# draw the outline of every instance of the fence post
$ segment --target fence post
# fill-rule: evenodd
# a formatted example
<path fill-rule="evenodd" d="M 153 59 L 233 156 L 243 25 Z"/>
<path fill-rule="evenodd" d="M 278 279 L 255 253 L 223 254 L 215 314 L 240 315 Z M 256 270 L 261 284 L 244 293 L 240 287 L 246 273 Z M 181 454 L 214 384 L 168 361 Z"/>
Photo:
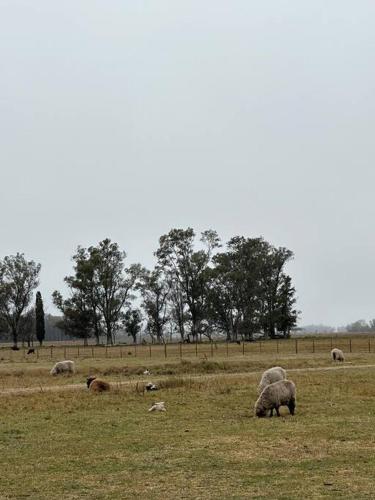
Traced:
<path fill-rule="evenodd" d="M 262 350 L 262 343 L 263 342 L 259 341 L 259 350 L 260 354 Z"/>
<path fill-rule="evenodd" d="M 313 344 L 313 348 L 312 352 L 315 353 L 315 340 L 314 339 L 312 340 Z"/>
<path fill-rule="evenodd" d="M 152 357 L 152 353 L 151 344 L 149 346 L 149 357 L 151 358 Z"/>
<path fill-rule="evenodd" d="M 180 358 L 182 358 L 182 342 L 180 342 L 179 346 L 179 350 Z"/>
<path fill-rule="evenodd" d="M 107 344 L 105 349 L 107 350 L 105 350 L 106 356 L 107 359 L 108 355 L 108 347 Z"/>
<path fill-rule="evenodd" d="M 349 348 L 351 354 L 352 351 L 352 340 L 350 337 L 349 342 Z"/>
<path fill-rule="evenodd" d="M 52 360 L 53 354 L 53 348 L 51 345 L 50 352 L 50 357 Z"/>
<path fill-rule="evenodd" d="M 134 344 L 134 356 L 137 357 L 137 344 Z"/>
<path fill-rule="evenodd" d="M 368 346 L 369 352 L 370 354 L 371 350 L 370 337 L 368 340 Z"/>
<path fill-rule="evenodd" d="M 198 355 L 198 340 L 196 339 L 195 347 L 196 349 L 196 358 Z"/>
<path fill-rule="evenodd" d="M 242 354 L 245 355 L 245 344 L 243 340 L 242 345 Z"/>
<path fill-rule="evenodd" d="M 168 344 L 164 343 L 164 350 L 165 358 L 167 358 L 167 345 Z"/>
<path fill-rule="evenodd" d="M 78 351 L 77 353 L 78 355 L 78 359 L 80 354 L 79 345 L 77 351 Z"/>
<path fill-rule="evenodd" d="M 229 346 L 228 348 L 229 343 L 227 340 L 226 345 L 226 350 L 227 358 L 229 355 Z"/>
<path fill-rule="evenodd" d="M 94 358 L 94 348 L 92 345 L 91 350 L 92 354 L 92 358 Z"/>
<path fill-rule="evenodd" d="M 39 358 L 39 349 L 38 347 L 36 351 L 37 355 L 37 361 Z"/>
<path fill-rule="evenodd" d="M 67 359 L 66 354 L 66 346 L 64 346 L 64 359 L 66 360 Z"/>
<path fill-rule="evenodd" d="M 298 354 L 298 341 L 299 340 L 295 339 L 295 353 Z"/>

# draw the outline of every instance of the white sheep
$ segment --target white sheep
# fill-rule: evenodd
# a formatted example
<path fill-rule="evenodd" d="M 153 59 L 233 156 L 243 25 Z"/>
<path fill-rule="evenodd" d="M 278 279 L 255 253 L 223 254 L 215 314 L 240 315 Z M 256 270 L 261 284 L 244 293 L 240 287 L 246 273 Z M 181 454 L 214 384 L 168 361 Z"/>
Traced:
<path fill-rule="evenodd" d="M 266 386 L 277 381 L 286 379 L 287 373 L 286 375 L 286 371 L 281 367 L 277 366 L 269 369 L 264 372 L 258 387 L 258 394 L 262 394 L 261 393 Z"/>
<path fill-rule="evenodd" d="M 273 409 L 275 409 L 277 416 L 280 416 L 279 407 L 284 405 L 288 406 L 291 415 L 294 415 L 296 403 L 296 388 L 294 382 L 287 380 L 280 380 L 265 387 L 259 397 L 255 404 L 255 415 L 258 417 L 264 417 L 267 415 L 267 411 L 270 411 L 270 416 L 273 416 Z"/>
<path fill-rule="evenodd" d="M 343 351 L 337 348 L 335 348 L 331 350 L 331 356 L 333 361 L 337 361 L 344 362 L 345 360 L 344 354 Z"/>
<path fill-rule="evenodd" d="M 150 412 L 155 411 L 166 411 L 165 404 L 164 402 L 156 402 L 150 407 L 148 411 Z"/>
<path fill-rule="evenodd" d="M 61 373 L 69 373 L 74 374 L 75 372 L 75 365 L 74 361 L 68 360 L 64 360 L 66 361 L 61 361 L 56 363 L 49 373 L 52 375 L 57 375 Z"/>

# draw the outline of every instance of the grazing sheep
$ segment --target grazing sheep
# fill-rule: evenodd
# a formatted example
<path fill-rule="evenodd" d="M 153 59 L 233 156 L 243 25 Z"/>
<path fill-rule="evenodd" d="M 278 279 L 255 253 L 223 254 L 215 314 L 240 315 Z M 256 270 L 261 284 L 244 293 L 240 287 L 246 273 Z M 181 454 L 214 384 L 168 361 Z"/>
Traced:
<path fill-rule="evenodd" d="M 49 373 L 52 375 L 56 375 L 62 373 L 69 373 L 74 374 L 75 372 L 75 364 L 73 361 L 69 360 L 64 360 L 66 361 L 61 361 L 56 363 Z"/>
<path fill-rule="evenodd" d="M 102 380 L 98 379 L 94 376 L 91 376 L 87 378 L 87 386 L 91 392 L 102 392 L 109 391 L 110 389 L 110 384 Z"/>
<path fill-rule="evenodd" d="M 345 361 L 345 357 L 344 356 L 343 351 L 337 348 L 335 348 L 331 350 L 331 356 L 333 361 L 338 361 L 343 362 Z"/>
<path fill-rule="evenodd" d="M 151 408 L 149 408 L 148 412 L 157 411 L 166 411 L 165 404 L 164 402 L 156 402 L 158 403 L 154 403 Z"/>
<path fill-rule="evenodd" d="M 291 415 L 294 415 L 296 403 L 296 388 L 294 382 L 287 380 L 280 380 L 265 387 L 259 397 L 255 404 L 255 413 L 257 417 L 264 417 L 267 415 L 267 411 L 270 411 L 270 416 L 273 416 L 273 409 L 275 409 L 277 416 L 280 416 L 279 407 L 284 405 L 288 406 Z"/>
<path fill-rule="evenodd" d="M 277 381 L 286 379 L 286 371 L 282 368 L 278 366 L 269 369 L 264 372 L 258 387 L 258 394 L 262 394 L 261 393 L 266 386 Z"/>
<path fill-rule="evenodd" d="M 154 391 L 158 390 L 158 386 L 150 382 L 146 384 L 145 389 L 147 391 Z"/>

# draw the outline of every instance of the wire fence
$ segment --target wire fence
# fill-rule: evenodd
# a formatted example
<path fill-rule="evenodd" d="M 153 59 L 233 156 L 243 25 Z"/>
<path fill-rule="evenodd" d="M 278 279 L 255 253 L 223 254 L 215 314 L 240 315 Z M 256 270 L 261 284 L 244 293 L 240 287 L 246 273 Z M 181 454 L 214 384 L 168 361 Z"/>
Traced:
<path fill-rule="evenodd" d="M 203 358 L 203 359 L 248 356 L 258 354 L 279 355 L 292 355 L 322 353 L 327 353 L 334 347 L 340 348 L 346 353 L 352 353 L 375 352 L 375 336 L 366 336 L 350 337 L 337 337 L 305 338 L 232 343 L 226 342 L 208 342 L 184 344 L 183 343 L 118 345 L 110 346 L 59 345 L 28 348 L 24 347 L 13 351 L 11 347 L 0 347 L 0 362 L 21 362 L 72 359 L 126 359 L 137 358 L 145 360 L 150 359 Z"/>

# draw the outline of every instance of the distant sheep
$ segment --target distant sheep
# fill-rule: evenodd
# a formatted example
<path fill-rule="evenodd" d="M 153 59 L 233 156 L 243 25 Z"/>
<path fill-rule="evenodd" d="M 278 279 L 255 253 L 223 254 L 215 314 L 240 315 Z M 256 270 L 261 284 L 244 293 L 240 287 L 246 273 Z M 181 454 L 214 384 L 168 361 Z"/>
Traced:
<path fill-rule="evenodd" d="M 98 379 L 94 376 L 91 376 L 87 378 L 87 386 L 91 392 L 102 392 L 109 391 L 110 389 L 110 385 L 109 383 L 102 380 Z"/>
<path fill-rule="evenodd" d="M 335 348 L 331 350 L 331 356 L 333 361 L 337 361 L 344 362 L 345 360 L 344 354 L 343 351 L 337 348 Z"/>
<path fill-rule="evenodd" d="M 49 373 L 52 375 L 57 375 L 63 373 L 69 373 L 74 374 L 75 372 L 75 365 L 74 361 L 68 360 L 64 360 L 66 361 L 61 361 L 56 363 Z"/>
<path fill-rule="evenodd" d="M 35 352 L 35 349 L 33 348 L 29 348 L 28 352 L 27 350 L 27 355 L 32 354 L 36 353 Z"/>
<path fill-rule="evenodd" d="M 148 391 L 156 391 L 158 390 L 158 386 L 150 382 L 145 385 L 145 390 Z"/>
<path fill-rule="evenodd" d="M 143 373 L 143 375 L 150 375 L 151 373 L 147 368 Z"/>
<path fill-rule="evenodd" d="M 261 393 L 266 386 L 277 381 L 286 379 L 286 371 L 281 367 L 277 366 L 269 369 L 264 372 L 258 387 L 258 394 L 262 394 Z"/>
<path fill-rule="evenodd" d="M 296 403 L 296 388 L 294 382 L 287 380 L 280 380 L 265 387 L 255 404 L 255 415 L 258 417 L 265 417 L 270 410 L 270 417 L 273 413 L 273 409 L 275 409 L 277 416 L 280 416 L 279 407 L 284 405 L 288 406 L 291 415 L 294 415 Z"/>
<path fill-rule="evenodd" d="M 156 402 L 158 403 L 154 403 L 148 411 L 150 412 L 155 411 L 166 411 L 165 404 L 164 402 Z"/>

